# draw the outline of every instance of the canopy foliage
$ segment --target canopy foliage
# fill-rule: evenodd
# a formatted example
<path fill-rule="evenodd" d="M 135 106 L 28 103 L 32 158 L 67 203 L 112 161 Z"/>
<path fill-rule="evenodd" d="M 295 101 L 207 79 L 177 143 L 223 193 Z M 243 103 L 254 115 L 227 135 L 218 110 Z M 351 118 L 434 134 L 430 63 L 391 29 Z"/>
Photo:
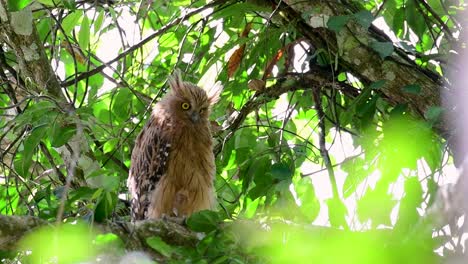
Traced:
<path fill-rule="evenodd" d="M 186 80 L 208 88 L 218 81 L 224 86 L 222 97 L 212 114 L 217 171 L 216 187 L 219 204 L 217 212 L 202 212 L 186 220 L 188 228 L 206 235 L 176 242 L 163 236 L 145 237 L 142 245 L 129 247 L 126 242 L 112 234 L 88 237 L 79 236 L 83 229 L 65 232 L 59 243 L 80 243 L 87 245 L 76 249 L 89 258 L 89 242 L 102 252 L 109 248 L 144 249 L 158 260 L 180 262 L 187 260 L 209 263 L 293 262 L 298 261 L 363 263 L 428 262 L 463 254 L 464 241 L 456 238 L 461 229 L 458 214 L 448 216 L 436 225 L 428 216 L 440 187 L 453 178 L 452 131 L 452 124 L 441 118 L 452 110 L 442 107 L 441 90 L 451 91 L 452 77 L 459 69 L 454 58 L 466 44 L 462 41 L 465 1 L 430 0 L 323 1 L 183 0 L 166 1 L 96 0 L 0 0 L 0 106 L 1 120 L 0 215 L 35 216 L 45 221 L 38 225 L 54 222 L 114 223 L 129 220 L 126 180 L 134 141 L 150 112 L 152 106 L 167 90 L 166 79 L 175 68 L 182 69 Z M 31 256 L 3 245 L 0 237 L 1 256 L 34 263 L 39 250 L 48 258 L 57 254 L 36 246 Z M 78 261 L 83 255 L 55 255 L 66 263 Z M 439 235 L 449 226 L 451 236 Z"/>

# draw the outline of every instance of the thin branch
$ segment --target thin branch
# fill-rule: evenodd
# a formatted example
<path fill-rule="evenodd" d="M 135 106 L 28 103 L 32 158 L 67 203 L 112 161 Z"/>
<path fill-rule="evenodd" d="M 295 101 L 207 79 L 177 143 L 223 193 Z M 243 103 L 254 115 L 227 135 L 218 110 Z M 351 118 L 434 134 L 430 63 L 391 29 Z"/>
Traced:
<path fill-rule="evenodd" d="M 453 34 L 450 29 L 447 25 L 441 18 L 433 8 L 424 0 L 416 0 L 422 5 L 423 5 L 426 10 L 431 13 L 432 17 L 437 21 L 442 29 L 446 34 L 449 39 L 450 43 L 454 41 L 453 36 Z M 431 26 L 431 25 L 427 25 L 429 29 Z"/>
<path fill-rule="evenodd" d="M 222 141 L 215 146 L 214 151 L 215 155 L 218 155 L 222 151 L 223 142 L 227 142 L 232 137 L 234 133 L 241 125 L 249 114 L 256 110 L 264 104 L 277 99 L 283 94 L 289 92 L 301 90 L 309 90 L 314 89 L 317 87 L 322 87 L 326 89 L 340 89 L 344 94 L 353 98 L 358 94 L 357 89 L 353 89 L 346 84 L 334 82 L 328 75 L 316 71 L 305 74 L 295 75 L 290 74 L 277 83 L 257 93 L 247 101 L 232 122 L 217 135 L 221 137 Z"/>
<path fill-rule="evenodd" d="M 333 165 L 330 159 L 329 153 L 326 147 L 326 143 L 325 139 L 326 135 L 325 116 L 322 106 L 320 89 L 313 89 L 312 92 L 315 103 L 315 107 L 319 118 L 318 119 L 320 131 L 319 132 L 319 140 L 320 152 L 324 162 L 325 166 L 327 169 L 332 187 L 333 198 L 339 199 L 339 195 L 338 190 L 336 179 L 334 172 Z"/>
<path fill-rule="evenodd" d="M 64 174 L 60 171 L 55 163 L 51 154 L 47 148 L 44 143 L 41 142 L 40 145 L 41 150 L 49 162 L 52 168 L 59 179 L 62 183 L 63 184 L 67 183 L 66 182 L 66 178 Z"/>
<path fill-rule="evenodd" d="M 83 80 L 101 72 L 104 69 L 113 63 L 118 61 L 124 58 L 150 41 L 155 38 L 163 34 L 173 27 L 177 25 L 195 15 L 209 8 L 226 3 L 226 0 L 216 0 L 192 11 L 183 16 L 178 18 L 164 26 L 138 43 L 134 45 L 118 55 L 113 59 L 104 64 L 97 67 L 87 72 L 85 72 L 79 75 L 74 79 L 64 82 L 62 82 L 61 86 L 66 87 L 74 84 L 79 81 Z"/>

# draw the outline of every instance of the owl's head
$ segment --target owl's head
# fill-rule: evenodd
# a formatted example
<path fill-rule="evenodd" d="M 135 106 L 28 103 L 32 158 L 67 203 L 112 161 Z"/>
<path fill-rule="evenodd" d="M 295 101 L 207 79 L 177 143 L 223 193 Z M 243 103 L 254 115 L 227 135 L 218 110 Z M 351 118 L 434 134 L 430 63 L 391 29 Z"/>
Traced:
<path fill-rule="evenodd" d="M 185 82 L 182 80 L 180 71 L 176 69 L 172 75 L 167 79 L 171 90 L 165 99 L 169 105 L 171 112 L 176 115 L 178 119 L 187 123 L 195 125 L 207 122 L 210 114 L 211 108 L 219 99 L 222 90 L 222 86 L 218 84 L 211 88 L 212 89 L 205 90 L 189 82 Z"/>

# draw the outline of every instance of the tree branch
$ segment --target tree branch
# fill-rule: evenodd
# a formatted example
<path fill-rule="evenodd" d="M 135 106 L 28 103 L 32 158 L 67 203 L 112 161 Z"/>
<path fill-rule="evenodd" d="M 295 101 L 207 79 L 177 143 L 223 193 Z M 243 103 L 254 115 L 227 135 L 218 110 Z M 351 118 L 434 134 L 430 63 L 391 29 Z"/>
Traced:
<path fill-rule="evenodd" d="M 226 3 L 226 0 L 216 0 L 192 11 L 183 16 L 178 18 L 167 24 L 138 43 L 134 45 L 118 55 L 113 59 L 87 72 L 82 73 L 74 79 L 68 81 L 62 82 L 61 86 L 65 87 L 73 85 L 79 81 L 83 80 L 100 72 L 110 65 L 124 58 L 150 41 L 155 38 L 163 34 L 173 27 L 177 25 L 195 15 L 207 9 Z"/>
<path fill-rule="evenodd" d="M 166 220 L 147 220 L 134 223 L 128 222 L 110 222 L 103 224 L 94 224 L 93 226 L 96 233 L 113 233 L 120 237 L 125 243 L 125 249 L 132 250 L 146 251 L 157 260 L 163 260 L 163 256 L 157 254 L 146 244 L 146 239 L 155 236 L 159 237 L 168 244 L 176 246 L 194 247 L 199 240 L 196 234 L 178 223 Z M 53 225 L 39 218 L 30 216 L 10 216 L 0 215 L 0 251 L 13 251 L 17 250 L 18 242 L 26 235 L 43 226 L 51 226 Z"/>
<path fill-rule="evenodd" d="M 30 6 L 20 11 L 16 12 L 7 12 L 8 5 L 6 0 L 0 0 L 0 9 L 2 9 L 0 13 L 5 14 L 0 19 L 0 32 L 4 33 L 0 35 L 0 43 L 6 43 L 15 53 L 17 62 L 19 65 L 20 73 L 24 80 L 29 80 L 28 88 L 39 94 L 45 90 L 49 94 L 65 102 L 64 98 L 62 94 L 60 85 L 48 60 L 36 28 L 33 23 L 33 17 Z"/>
<path fill-rule="evenodd" d="M 355 97 L 359 94 L 358 90 L 346 84 L 336 82 L 325 72 L 315 69 L 315 70 L 305 74 L 288 75 L 287 78 L 280 79 L 275 85 L 268 87 L 257 93 L 250 99 L 246 102 L 235 118 L 231 121 L 227 128 L 216 135 L 222 138 L 222 142 L 218 143 L 214 148 L 215 155 L 218 155 L 222 149 L 223 144 L 233 136 L 233 132 L 237 130 L 249 114 L 257 109 L 264 104 L 277 99 L 283 94 L 292 91 L 318 89 L 320 86 L 323 89 L 337 89 L 341 91 L 345 94 L 351 97 Z"/>
<path fill-rule="evenodd" d="M 326 143 L 325 138 L 326 137 L 325 114 L 322 107 L 320 89 L 313 89 L 312 91 L 315 104 L 315 108 L 317 112 L 318 116 L 318 122 L 320 130 L 319 133 L 319 142 L 320 152 L 322 157 L 329 176 L 332 189 L 333 196 L 335 199 L 339 199 L 339 195 L 338 190 L 336 179 L 334 172 L 333 166 L 330 159 L 329 153 L 326 147 Z"/>
<path fill-rule="evenodd" d="M 320 15 L 327 18 L 342 15 L 349 15 L 345 6 L 337 5 L 331 5 L 326 1 L 309 2 L 297 0 L 289 0 L 281 2 L 283 18 L 285 24 L 295 23 L 297 29 L 317 48 L 323 48 L 329 51 L 332 58 L 337 57 L 341 66 L 345 66 L 346 70 L 356 76 L 364 83 L 370 83 L 382 80 L 387 81 L 381 90 L 391 104 L 407 104 L 412 112 L 424 118 L 424 114 L 431 106 L 439 106 L 441 102 L 439 91 L 441 83 L 433 79 L 434 75 L 417 65 L 413 61 L 403 57 L 401 53 L 391 55 L 383 59 L 365 43 L 359 40 L 366 39 L 368 43 L 379 40 L 366 29 L 351 20 L 340 32 L 336 33 L 328 29 L 326 25 L 312 26 L 308 20 L 301 15 L 310 12 L 314 14 L 313 10 L 320 10 Z M 415 83 L 421 87 L 421 92 L 416 95 L 406 93 L 402 88 Z"/>

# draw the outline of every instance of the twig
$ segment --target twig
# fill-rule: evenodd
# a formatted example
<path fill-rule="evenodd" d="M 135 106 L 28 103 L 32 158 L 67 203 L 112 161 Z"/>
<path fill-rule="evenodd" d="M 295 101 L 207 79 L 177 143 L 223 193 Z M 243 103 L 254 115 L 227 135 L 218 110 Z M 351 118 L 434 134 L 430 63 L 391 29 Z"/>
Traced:
<path fill-rule="evenodd" d="M 62 82 L 61 86 L 66 87 L 74 84 L 79 81 L 83 80 L 92 76 L 100 72 L 107 67 L 113 63 L 118 61 L 141 47 L 156 37 L 163 34 L 173 27 L 206 9 L 211 8 L 215 6 L 220 5 L 226 2 L 225 0 L 217 0 L 205 5 L 190 12 L 183 16 L 178 18 L 164 26 L 138 43 L 134 45 L 118 55 L 113 59 L 104 64 L 97 67 L 89 71 L 83 73 L 79 75 L 74 79 L 64 82 Z"/>
<path fill-rule="evenodd" d="M 66 178 L 64 174 L 60 171 L 55 163 L 51 154 L 47 148 L 44 143 L 41 142 L 40 145 L 41 150 L 49 162 L 54 171 L 61 182 L 64 184 L 66 183 Z"/>
<path fill-rule="evenodd" d="M 418 0 L 417 2 L 423 6 L 427 11 L 431 13 L 432 17 L 437 21 L 442 29 L 446 34 L 446 35 L 449 39 L 450 43 L 454 41 L 453 36 L 453 34 L 450 29 L 447 25 L 441 18 L 433 8 L 423 0 Z M 428 27 L 429 29 L 431 25 L 428 25 Z M 420 13 L 423 14 L 423 12 Z"/>
<path fill-rule="evenodd" d="M 262 91 L 257 93 L 247 101 L 232 122 L 222 131 L 217 136 L 223 138 L 221 143 L 218 143 L 214 148 L 215 155 L 218 155 L 222 151 L 223 142 L 227 142 L 233 135 L 233 131 L 236 131 L 250 113 L 256 110 L 265 103 L 275 100 L 285 93 L 292 91 L 315 89 L 317 87 L 322 87 L 328 89 L 340 89 L 342 92 L 351 97 L 355 97 L 359 93 L 356 89 L 354 90 L 344 84 L 334 82 L 328 75 L 322 74 L 319 72 L 310 72 L 310 73 L 298 75 L 288 75 L 286 81 L 279 82 L 274 85 L 266 88 Z"/>
<path fill-rule="evenodd" d="M 339 195 L 337 185 L 336 178 L 334 172 L 333 165 L 331 162 L 329 154 L 327 149 L 325 140 L 326 134 L 325 118 L 325 114 L 322 108 L 321 100 L 321 96 L 320 89 L 313 89 L 312 92 L 315 103 L 315 107 L 319 118 L 318 119 L 320 131 L 319 132 L 319 142 L 320 152 L 322 157 L 324 161 L 325 166 L 327 169 L 332 187 L 333 198 L 339 199 Z"/>
<path fill-rule="evenodd" d="M 77 143 L 77 148 L 75 149 L 71 149 L 70 152 L 71 157 L 70 158 L 71 162 L 68 168 L 68 173 L 66 179 L 66 181 L 60 201 L 60 203 L 57 214 L 56 221 L 59 225 L 62 221 L 65 205 L 68 196 L 68 192 L 70 188 L 75 173 L 75 169 L 78 164 L 79 156 L 81 152 L 79 143 L 78 145 Z M 77 129 L 76 134 L 78 135 L 78 139 L 83 137 L 83 128 L 82 123 L 78 122 L 76 123 Z"/>

